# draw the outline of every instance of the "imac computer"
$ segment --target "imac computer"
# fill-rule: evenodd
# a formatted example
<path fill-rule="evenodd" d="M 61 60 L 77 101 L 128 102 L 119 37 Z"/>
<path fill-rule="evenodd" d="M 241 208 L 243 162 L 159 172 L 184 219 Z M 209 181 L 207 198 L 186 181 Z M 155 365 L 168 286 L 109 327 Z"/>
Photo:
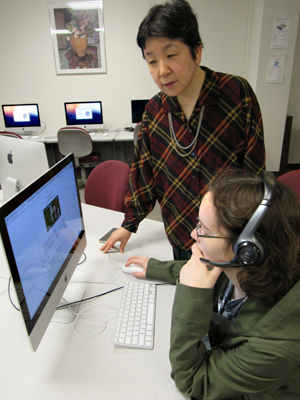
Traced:
<path fill-rule="evenodd" d="M 75 172 L 74 155 L 70 154 L 59 162 L 3 205 L 0 209 L 0 229 L 3 246 L 19 305 L 21 314 L 25 324 L 27 334 L 33 350 L 36 351 L 54 314 L 60 313 L 65 310 L 55 312 L 61 300 L 65 298 L 65 292 L 74 271 L 81 257 L 86 246 L 86 238 Z M 82 300 L 83 292 L 78 299 Z"/>
<path fill-rule="evenodd" d="M 2 192 L 2 202 L 6 201 L 49 169 L 48 161 L 45 146 L 44 144 L 23 139 L 17 139 L 2 135 L 0 135 L 0 181 Z"/>
<path fill-rule="evenodd" d="M 64 103 L 65 111 L 66 123 L 68 127 L 72 126 L 76 127 L 80 127 L 90 131 L 103 129 L 103 114 L 102 105 L 101 101 L 93 101 L 89 102 L 80 102 Z"/>
<path fill-rule="evenodd" d="M 16 105 L 2 105 L 2 109 L 4 120 L 5 126 L 5 130 L 11 132 L 25 135 L 30 134 L 34 132 L 41 132 L 41 125 L 38 104 L 18 104 Z"/>
<path fill-rule="evenodd" d="M 131 107 L 132 125 L 134 126 L 138 123 L 142 121 L 142 116 L 145 110 L 146 104 L 150 101 L 148 100 L 131 100 Z"/>

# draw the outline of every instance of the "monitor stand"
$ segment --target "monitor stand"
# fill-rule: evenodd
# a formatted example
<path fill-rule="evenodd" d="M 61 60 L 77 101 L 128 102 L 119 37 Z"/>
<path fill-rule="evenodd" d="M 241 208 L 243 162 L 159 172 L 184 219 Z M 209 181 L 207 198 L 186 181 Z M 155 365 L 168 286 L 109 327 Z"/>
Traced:
<path fill-rule="evenodd" d="M 52 318 L 51 322 L 66 324 L 73 322 L 79 309 L 81 303 L 80 302 L 83 298 L 85 291 L 82 287 L 77 287 L 73 285 L 69 285 L 66 289 L 63 295 L 58 307 L 63 306 L 70 303 L 79 302 L 68 307 L 57 310 L 54 314 Z M 72 310 L 71 312 L 70 307 Z"/>

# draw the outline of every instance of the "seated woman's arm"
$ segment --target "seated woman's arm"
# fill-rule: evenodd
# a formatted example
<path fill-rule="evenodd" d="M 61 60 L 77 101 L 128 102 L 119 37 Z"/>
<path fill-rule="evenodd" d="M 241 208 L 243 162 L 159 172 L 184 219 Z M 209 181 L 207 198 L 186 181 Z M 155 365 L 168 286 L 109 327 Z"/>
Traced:
<path fill-rule="evenodd" d="M 145 278 L 149 279 L 158 280 L 170 283 L 175 284 L 179 276 L 181 269 L 186 263 L 186 261 L 161 261 L 156 259 L 143 257 L 135 255 L 129 258 L 124 266 L 130 266 L 130 264 L 137 264 L 143 267 L 143 272 L 134 272 L 133 275 L 138 278 Z"/>

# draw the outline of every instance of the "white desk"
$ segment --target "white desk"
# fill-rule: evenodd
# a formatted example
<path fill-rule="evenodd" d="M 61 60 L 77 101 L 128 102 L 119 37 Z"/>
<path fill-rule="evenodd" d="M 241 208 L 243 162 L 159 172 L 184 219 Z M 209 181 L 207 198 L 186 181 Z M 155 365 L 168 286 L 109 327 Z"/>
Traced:
<path fill-rule="evenodd" d="M 114 140 L 117 141 L 132 141 L 133 143 L 134 133 L 135 132 L 125 131 L 121 131 L 119 132 L 118 132 Z"/>
<path fill-rule="evenodd" d="M 133 132 L 121 131 L 108 131 L 110 132 L 98 133 L 90 133 L 91 138 L 94 144 L 94 150 L 99 151 L 102 155 L 102 160 L 113 159 L 121 159 L 126 162 L 125 149 L 124 142 L 132 142 L 132 149 L 131 146 L 127 152 L 130 154 L 130 162 L 132 161 L 133 155 Z M 24 135 L 23 138 L 24 140 L 41 142 L 46 145 L 49 159 L 51 165 L 57 162 L 61 157 L 57 145 L 58 142 L 57 137 L 57 132 L 44 132 L 40 134 Z M 115 142 L 120 143 L 121 149 L 119 152 L 116 148 Z M 116 158 L 116 152 L 118 153 Z"/>
<path fill-rule="evenodd" d="M 36 136 L 35 134 L 25 136 L 27 135 L 22 136 L 24 140 L 31 141 L 35 141 L 40 142 L 45 144 L 49 162 L 50 166 L 54 165 L 57 162 L 63 157 L 59 151 L 58 147 L 57 132 L 44 132 Z M 115 153 L 115 149 L 114 140 L 117 135 L 117 132 L 107 132 L 103 133 L 94 133 L 90 134 L 92 140 L 94 144 L 94 151 L 98 151 L 101 153 L 101 157 L 102 161 L 116 158 Z"/>
<path fill-rule="evenodd" d="M 45 143 L 49 143 L 49 144 L 58 142 L 57 136 L 57 132 L 42 132 L 44 133 L 28 135 L 22 135 L 23 139 L 31 141 L 36 141 Z M 93 142 L 110 142 L 114 141 L 118 134 L 117 130 L 112 132 L 96 133 L 90 133 L 91 138 Z M 133 135 L 132 137 L 131 141 L 132 139 L 133 141 Z M 128 140 L 130 139 L 126 139 L 124 140 Z"/>
<path fill-rule="evenodd" d="M 103 334 L 89 338 L 81 338 L 74 333 L 72 324 L 64 325 L 51 323 L 37 351 L 33 353 L 27 340 L 20 314 L 11 306 L 6 291 L 0 295 L 0 329 L 1 335 L 0 348 L 1 364 L 0 368 L 1 382 L 1 398 L 11 400 L 18 399 L 27 400 L 80 399 L 97 400 L 102 399 L 113 400 L 184 399 L 170 377 L 170 367 L 168 355 L 171 311 L 175 286 L 157 286 L 157 299 L 155 339 L 154 350 L 144 350 L 113 347 L 112 340 L 116 318 L 108 322 Z M 123 214 L 85 205 L 83 209 L 88 244 L 86 249 L 87 261 L 77 268 L 71 280 L 94 282 L 107 280 L 113 273 L 114 267 L 111 260 L 120 268 L 130 255 L 137 254 L 169 260 L 172 256 L 171 248 L 167 241 L 162 223 L 146 220 L 141 223 L 138 234 L 131 237 L 124 254 L 113 252 L 108 256 L 99 251 L 99 238 L 112 227 L 118 227 L 123 219 Z M 109 307 L 119 309 L 122 293 L 122 289 L 82 305 L 80 309 L 93 305 L 87 312 L 102 314 L 100 318 L 108 320 L 114 315 Z M 85 297 L 104 292 L 123 284 L 127 280 L 137 280 L 117 269 L 109 284 L 75 283 L 71 284 L 85 287 Z M 8 276 L 4 254 L 0 251 L 0 276 Z M 0 289 L 7 285 L 7 281 L 0 278 Z"/>

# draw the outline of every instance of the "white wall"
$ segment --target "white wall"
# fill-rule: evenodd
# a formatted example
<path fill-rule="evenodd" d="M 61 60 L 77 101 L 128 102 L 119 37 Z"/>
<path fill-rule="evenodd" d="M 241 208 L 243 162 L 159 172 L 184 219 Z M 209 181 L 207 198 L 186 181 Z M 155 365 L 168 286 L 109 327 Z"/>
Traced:
<path fill-rule="evenodd" d="M 151 98 L 158 90 L 151 78 L 136 42 L 136 34 L 140 23 L 150 7 L 156 1 L 150 0 L 103 0 L 107 69 L 107 74 L 73 75 L 56 75 L 48 9 L 48 0 L 17 0 L 5 1 L 1 0 L 0 5 L 0 45 L 1 53 L 0 104 L 35 102 L 39 104 L 41 116 L 47 127 L 47 131 L 55 131 L 60 127 L 65 125 L 63 105 L 64 101 L 79 101 L 102 100 L 105 124 L 110 128 L 124 127 L 131 123 L 130 106 L 130 99 Z M 251 21 L 254 0 L 190 0 L 191 4 L 198 16 L 200 32 L 204 45 L 202 64 L 216 70 L 248 77 L 249 71 L 249 55 L 253 42 L 249 41 L 249 33 L 252 28 Z M 278 152 L 273 154 L 275 171 L 278 163 Z M 284 5 L 285 0 L 258 0 L 264 2 L 280 2 Z M 0 129 L 4 128 L 3 120 L 0 116 Z M 287 0 L 296 2 L 300 0 Z"/>
<path fill-rule="evenodd" d="M 290 146 L 289 159 L 289 163 L 300 164 L 300 22 L 298 25 L 298 31 L 294 62 L 289 101 L 288 108 L 288 114 L 293 116 L 292 133 Z"/>
<path fill-rule="evenodd" d="M 255 45 L 258 50 L 257 64 L 253 66 L 257 71 L 255 83 L 251 82 L 259 99 L 263 117 L 267 160 L 266 161 L 267 169 L 274 171 L 279 171 L 281 153 L 285 124 L 285 119 L 287 114 L 294 59 L 295 46 L 297 38 L 300 4 L 300 0 L 255 0 L 255 7 L 259 8 L 258 18 L 261 25 L 261 34 Z M 274 17 L 288 17 L 292 17 L 290 30 L 288 48 L 272 49 L 271 44 Z M 266 82 L 266 78 L 269 55 L 272 52 L 287 54 L 283 83 L 270 83 Z M 256 24 L 254 29 L 258 28 L 258 24 Z M 300 98 L 297 103 L 300 105 Z"/>

